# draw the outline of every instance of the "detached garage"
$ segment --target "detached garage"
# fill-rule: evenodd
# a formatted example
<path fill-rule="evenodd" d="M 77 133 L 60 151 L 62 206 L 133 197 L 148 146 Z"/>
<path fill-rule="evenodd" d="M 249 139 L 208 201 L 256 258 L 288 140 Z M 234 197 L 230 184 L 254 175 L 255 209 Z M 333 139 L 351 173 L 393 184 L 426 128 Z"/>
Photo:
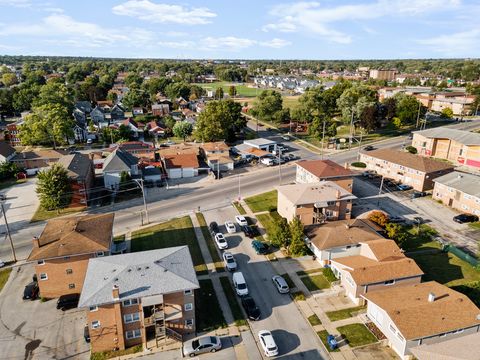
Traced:
<path fill-rule="evenodd" d="M 163 159 L 164 167 L 167 173 L 168 178 L 172 179 L 183 178 L 190 178 L 198 175 L 198 170 L 199 166 L 198 159 L 196 154 L 174 154 L 170 155 L 166 155 Z"/>

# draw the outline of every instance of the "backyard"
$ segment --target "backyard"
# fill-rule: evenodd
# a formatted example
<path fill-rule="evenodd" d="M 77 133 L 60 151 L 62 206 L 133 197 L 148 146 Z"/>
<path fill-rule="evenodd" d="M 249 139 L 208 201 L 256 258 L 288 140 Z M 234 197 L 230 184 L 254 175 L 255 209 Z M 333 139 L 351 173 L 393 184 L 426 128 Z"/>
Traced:
<path fill-rule="evenodd" d="M 132 232 L 131 241 L 131 252 L 144 251 L 163 248 L 188 245 L 197 274 L 203 274 L 207 273 L 207 268 L 199 247 L 190 217 L 187 216 L 178 218 L 150 227 Z"/>
<path fill-rule="evenodd" d="M 246 198 L 245 201 L 253 213 L 268 211 L 275 211 L 277 207 L 277 190 L 273 190 L 268 192 Z"/>
<path fill-rule="evenodd" d="M 332 321 L 336 321 L 346 319 L 352 317 L 357 313 L 362 311 L 366 309 L 366 307 L 364 306 L 360 306 L 356 307 L 353 307 L 334 311 L 326 312 L 327 317 Z"/>

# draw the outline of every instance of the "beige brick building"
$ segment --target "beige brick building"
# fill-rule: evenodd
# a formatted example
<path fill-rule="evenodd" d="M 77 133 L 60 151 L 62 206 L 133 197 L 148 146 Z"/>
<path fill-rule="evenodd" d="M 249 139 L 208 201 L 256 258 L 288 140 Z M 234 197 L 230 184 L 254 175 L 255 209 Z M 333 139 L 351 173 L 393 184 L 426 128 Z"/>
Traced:
<path fill-rule="evenodd" d="M 109 255 L 112 243 L 112 233 L 114 214 L 74 216 L 49 220 L 40 237 L 33 239 L 33 249 L 27 261 L 36 262 L 35 269 L 40 290 L 40 296 L 47 298 L 56 298 L 62 295 L 80 293 L 82 289 L 89 259 L 97 257 L 103 257 Z"/>
<path fill-rule="evenodd" d="M 443 162 L 428 158 L 401 151 L 397 151 L 389 149 L 379 149 L 360 153 L 360 161 L 365 162 L 367 170 L 373 170 L 378 174 L 386 178 L 392 179 L 411 186 L 416 190 L 421 191 L 429 190 L 433 188 L 433 180 L 454 170 L 454 166 L 446 162 Z"/>
<path fill-rule="evenodd" d="M 384 80 L 391 81 L 395 80 L 396 74 L 397 74 L 396 70 L 376 69 L 371 69 L 369 73 L 369 77 L 373 79 Z"/>
<path fill-rule="evenodd" d="M 296 162 L 296 183 L 317 183 L 321 181 L 332 181 L 351 193 L 353 189 L 353 181 L 354 173 L 350 170 L 330 160 L 313 160 L 305 161 Z"/>
<path fill-rule="evenodd" d="M 285 185 L 277 187 L 278 195 L 277 210 L 280 215 L 290 221 L 297 216 L 303 224 L 307 225 L 337 220 L 350 219 L 351 215 L 352 201 L 357 198 L 342 187 L 331 181 L 323 181 L 317 183 L 297 184 Z"/>
<path fill-rule="evenodd" d="M 468 213 L 480 216 L 480 176 L 456 171 L 435 179 L 435 185 L 433 190 L 432 199 L 441 201 L 444 204 L 465 213 Z"/>
<path fill-rule="evenodd" d="M 419 155 L 444 159 L 448 160 L 460 166 L 465 166 L 472 169 L 480 169 L 480 134 L 467 131 L 442 127 L 413 132 L 412 146 L 416 148 Z"/>
<path fill-rule="evenodd" d="M 115 350 L 122 350 L 129 347 L 142 344 L 145 349 L 157 347 L 166 344 L 169 340 L 181 341 L 184 335 L 195 334 L 195 313 L 194 290 L 200 288 L 189 251 L 187 246 L 176 247 L 90 259 L 85 280 L 78 307 L 86 309 L 92 348 L 92 352 Z"/>

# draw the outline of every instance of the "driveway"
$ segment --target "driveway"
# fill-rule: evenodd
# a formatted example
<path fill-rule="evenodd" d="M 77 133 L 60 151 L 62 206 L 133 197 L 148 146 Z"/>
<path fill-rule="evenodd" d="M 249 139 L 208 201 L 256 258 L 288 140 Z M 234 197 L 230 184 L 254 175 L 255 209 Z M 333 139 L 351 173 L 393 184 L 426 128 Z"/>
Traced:
<path fill-rule="evenodd" d="M 11 231 L 15 231 L 24 227 L 29 223 L 39 204 L 39 200 L 35 191 L 37 180 L 37 178 L 30 178 L 24 183 L 18 184 L 2 191 L 6 195 L 7 199 L 4 204 L 9 225 Z M 5 231 L 5 226 L 2 218 L 0 230 L 3 234 Z"/>
<path fill-rule="evenodd" d="M 39 300 L 29 301 L 22 300 L 24 286 L 31 281 L 34 270 L 32 265 L 24 265 L 13 269 L 9 280 L 0 294 L 0 321 L 1 359 L 22 359 L 26 360 L 37 359 L 64 359 L 68 358 L 83 359 L 89 359 L 90 355 L 89 345 L 85 343 L 83 336 L 83 329 L 86 319 L 84 311 L 74 309 L 63 312 L 56 309 L 56 300 L 51 300 L 43 303 Z"/>
<path fill-rule="evenodd" d="M 240 232 L 233 234 L 227 234 L 222 224 L 227 220 L 233 220 L 236 213 L 232 206 L 211 210 L 204 213 L 207 223 L 217 221 L 229 244 L 229 251 L 233 253 L 236 259 L 239 271 L 243 273 L 249 289 L 249 293 L 254 299 L 261 311 L 261 319 L 255 322 L 251 321 L 250 326 L 256 341 L 258 341 L 257 335 L 260 330 L 266 329 L 271 331 L 279 348 L 279 358 L 298 359 L 327 359 L 328 357 L 321 352 L 321 345 L 317 336 L 303 317 L 296 305 L 288 294 L 279 294 L 271 281 L 271 277 L 276 274 L 271 264 L 264 256 L 256 254 L 251 246 L 251 240 L 247 238 Z"/>

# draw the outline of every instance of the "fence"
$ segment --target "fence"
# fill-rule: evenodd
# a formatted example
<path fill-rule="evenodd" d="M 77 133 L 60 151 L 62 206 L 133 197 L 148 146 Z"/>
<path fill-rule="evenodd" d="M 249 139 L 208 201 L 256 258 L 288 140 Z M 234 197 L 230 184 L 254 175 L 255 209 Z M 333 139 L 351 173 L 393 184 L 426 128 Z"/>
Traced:
<path fill-rule="evenodd" d="M 452 245 L 446 245 L 443 250 L 451 253 L 463 260 L 467 262 L 480 271 L 480 261 L 479 261 L 475 258 L 469 254 L 456 247 Z"/>

